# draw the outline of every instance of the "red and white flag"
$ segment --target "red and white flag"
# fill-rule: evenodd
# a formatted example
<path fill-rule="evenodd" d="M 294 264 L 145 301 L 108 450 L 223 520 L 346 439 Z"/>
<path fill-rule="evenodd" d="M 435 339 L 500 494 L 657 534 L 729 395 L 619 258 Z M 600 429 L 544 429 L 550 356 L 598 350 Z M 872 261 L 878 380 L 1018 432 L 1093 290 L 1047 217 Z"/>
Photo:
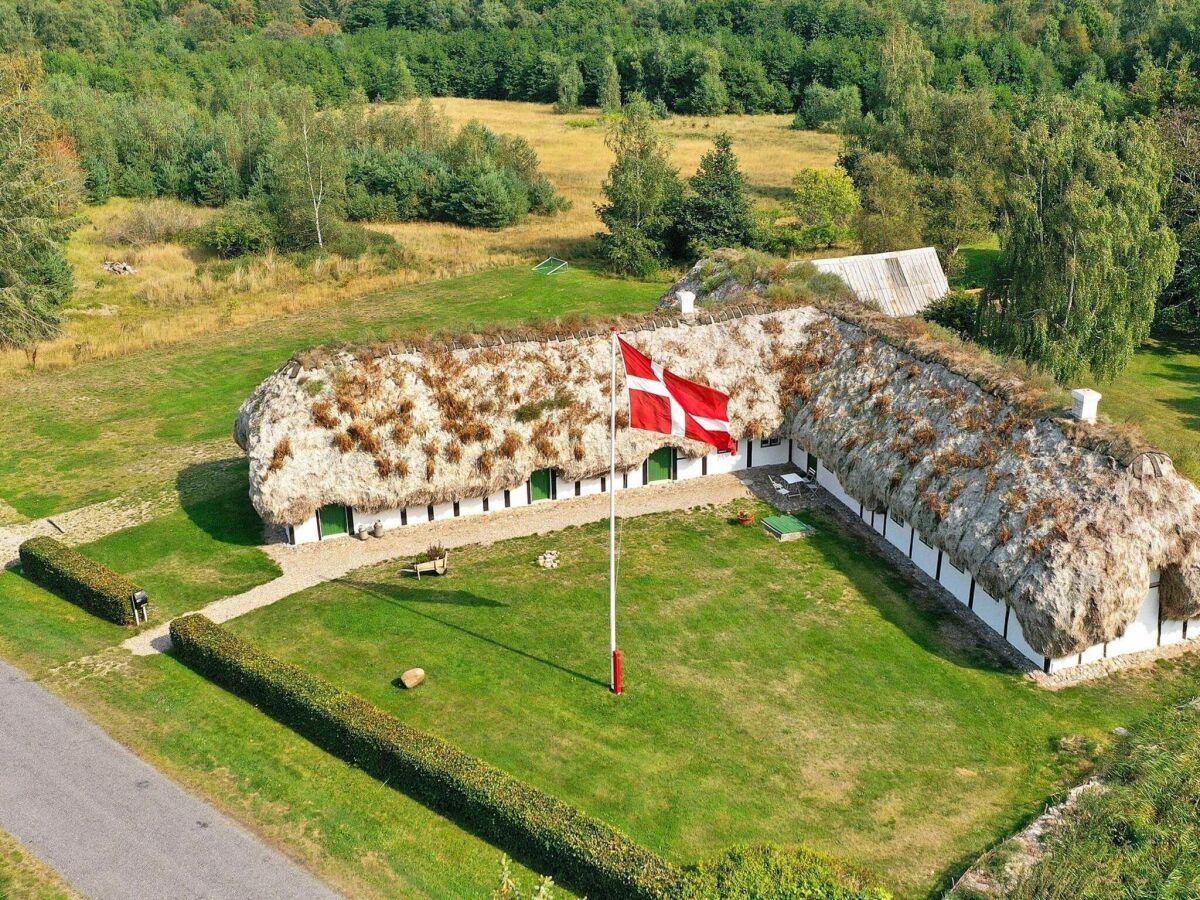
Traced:
<path fill-rule="evenodd" d="M 630 405 L 630 425 L 635 428 L 684 437 L 707 443 L 719 449 L 735 452 L 738 446 L 729 433 L 728 395 L 710 387 L 679 377 L 631 346 L 622 339 L 618 338 L 625 366 Z"/>

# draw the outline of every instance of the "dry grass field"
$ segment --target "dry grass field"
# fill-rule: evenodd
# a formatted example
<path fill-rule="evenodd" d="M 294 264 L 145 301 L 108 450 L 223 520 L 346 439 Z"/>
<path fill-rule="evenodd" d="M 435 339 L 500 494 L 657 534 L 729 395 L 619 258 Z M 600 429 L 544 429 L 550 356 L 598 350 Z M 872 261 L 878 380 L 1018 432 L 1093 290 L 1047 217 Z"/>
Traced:
<path fill-rule="evenodd" d="M 476 119 L 496 131 L 524 136 L 537 152 L 544 172 L 573 206 L 571 210 L 552 218 L 532 217 L 518 226 L 494 232 L 436 223 L 408 223 L 380 227 L 400 239 L 418 266 L 452 272 L 455 265 L 476 261 L 475 269 L 490 259 L 502 264 L 551 255 L 572 259 L 587 251 L 587 240 L 601 228 L 594 207 L 602 199 L 601 186 L 613 159 L 604 144 L 605 122 L 594 110 L 574 115 L 557 115 L 549 105 L 448 98 L 433 101 L 436 108 L 456 127 Z M 662 132 L 673 144 L 672 157 L 684 178 L 693 174 L 703 154 L 711 148 L 713 135 L 725 130 L 732 135 L 740 164 L 758 201 L 777 204 L 788 192 L 792 177 L 801 168 L 833 165 L 839 148 L 837 136 L 789 129 L 791 117 L 782 115 L 728 116 L 709 118 L 676 116 L 659 124 Z"/>
<path fill-rule="evenodd" d="M 545 172 L 574 208 L 555 217 L 533 217 L 511 228 L 491 232 L 430 222 L 375 226 L 396 236 L 406 250 L 406 267 L 386 273 L 370 261 L 320 260 L 301 266 L 272 254 L 212 273 L 203 254 L 175 243 L 116 244 L 109 233 L 113 222 L 128 214 L 136 202 L 122 198 L 86 211 L 88 221 L 71 239 L 69 250 L 78 288 L 66 311 L 64 334 L 38 349 L 37 369 L 58 369 L 227 330 L 329 304 L 343 304 L 370 294 L 453 276 L 559 256 L 578 262 L 590 254 L 589 238 L 599 229 L 594 207 L 612 157 L 604 145 L 604 123 L 594 111 L 570 116 L 556 115 L 548 105 L 446 98 L 435 100 L 435 107 L 457 126 L 476 119 L 497 131 L 525 136 L 538 152 Z M 715 133 L 728 130 L 757 199 L 765 203 L 784 197 L 794 173 L 802 167 L 832 165 L 837 153 L 837 139 L 831 135 L 790 130 L 788 116 L 677 117 L 661 123 L 663 132 L 674 144 L 674 158 L 685 176 L 692 174 Z M 0 379 L 27 368 L 30 360 L 23 353 L 0 352 Z M 103 271 L 102 264 L 109 259 L 129 262 L 138 271 L 122 276 Z M 212 212 L 194 209 L 191 213 L 198 222 Z"/>

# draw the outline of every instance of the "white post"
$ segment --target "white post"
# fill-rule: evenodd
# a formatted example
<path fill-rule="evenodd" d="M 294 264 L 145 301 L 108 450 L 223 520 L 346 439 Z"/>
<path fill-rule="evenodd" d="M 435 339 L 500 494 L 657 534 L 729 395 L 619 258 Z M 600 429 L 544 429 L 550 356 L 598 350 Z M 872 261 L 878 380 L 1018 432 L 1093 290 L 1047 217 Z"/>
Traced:
<path fill-rule="evenodd" d="M 612 330 L 611 345 L 610 416 L 610 470 L 608 488 L 610 496 L 610 638 L 611 659 L 610 668 L 610 689 L 617 694 L 622 693 L 621 674 L 621 660 L 617 642 L 616 605 L 616 547 L 615 528 L 616 484 L 616 401 L 617 385 L 616 370 L 618 345 L 616 327 Z"/>

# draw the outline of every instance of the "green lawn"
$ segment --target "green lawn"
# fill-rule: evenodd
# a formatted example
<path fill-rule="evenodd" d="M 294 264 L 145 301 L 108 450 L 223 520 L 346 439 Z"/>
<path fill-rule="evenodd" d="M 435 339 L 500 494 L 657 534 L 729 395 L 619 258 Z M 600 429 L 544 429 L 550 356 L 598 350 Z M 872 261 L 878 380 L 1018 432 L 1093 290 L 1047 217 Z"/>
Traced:
<path fill-rule="evenodd" d="M 549 279 L 520 267 L 425 284 L 349 304 L 328 307 L 168 347 L 52 373 L 31 373 L 3 387 L 7 403 L 0 429 L 0 499 L 25 517 L 41 516 L 102 500 L 145 485 L 173 479 L 194 461 L 194 444 L 229 437 L 238 407 L 255 386 L 297 350 L 322 342 L 380 340 L 416 330 L 461 330 L 578 313 L 611 315 L 651 309 L 664 284 L 615 279 L 576 266 Z"/>
<path fill-rule="evenodd" d="M 1115 728 L 1196 687 L 1194 662 L 1167 664 L 1088 687 L 1049 693 L 991 662 L 937 610 L 909 599 L 911 587 L 864 547 L 821 516 L 815 537 L 785 544 L 730 524 L 728 509 L 636 519 L 623 524 L 620 603 L 628 692 L 619 699 L 607 693 L 606 543 L 602 526 L 454 552 L 452 576 L 415 582 L 399 574 L 400 560 L 306 591 L 229 624 L 248 638 L 621 828 L 681 864 L 744 841 L 805 842 L 876 869 L 905 896 L 927 894 L 1079 773 L 1088 760 L 1057 748 L 1059 737 L 1081 734 L 1102 743 Z M 407 693 L 392 682 L 414 664 L 430 672 L 426 685 Z M 563 552 L 560 570 L 540 570 L 533 558 L 548 547 Z"/>
<path fill-rule="evenodd" d="M 1200 337 L 1163 333 L 1154 337 L 1137 353 L 1127 369 L 1114 382 L 1096 385 L 1103 395 L 1099 411 L 1113 418 L 1137 423 L 1150 441 L 1171 455 L 1176 467 L 1194 480 L 1200 481 Z"/>
<path fill-rule="evenodd" d="M 131 632 L 95 617 L 8 570 L 0 574 L 0 654 L 86 712 L 116 738 L 184 784 L 278 844 L 353 897 L 487 897 L 499 879 L 501 852 L 399 793 L 329 755 L 169 657 L 136 658 L 114 647 Z M 81 548 L 84 553 L 119 568 L 147 587 L 160 614 L 196 607 L 274 577 L 278 569 L 252 544 L 261 529 L 242 486 L 240 492 L 212 498 L 150 523 L 123 531 Z M 13 860 L 11 876 L 5 866 L 6 847 L 0 840 L 0 897 L 4 897 L 5 878 L 23 875 Z M 534 875 L 517 866 L 522 883 L 533 883 Z"/>

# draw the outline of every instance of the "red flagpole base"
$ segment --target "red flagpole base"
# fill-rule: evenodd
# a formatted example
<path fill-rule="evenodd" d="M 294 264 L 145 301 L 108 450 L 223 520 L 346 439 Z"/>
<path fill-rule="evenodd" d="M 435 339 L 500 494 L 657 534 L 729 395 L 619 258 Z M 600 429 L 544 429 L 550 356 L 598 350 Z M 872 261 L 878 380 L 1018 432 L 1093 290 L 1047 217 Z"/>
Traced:
<path fill-rule="evenodd" d="M 618 649 L 613 651 L 612 658 L 612 680 L 611 689 L 613 693 L 619 695 L 623 693 L 622 678 L 622 652 Z"/>

